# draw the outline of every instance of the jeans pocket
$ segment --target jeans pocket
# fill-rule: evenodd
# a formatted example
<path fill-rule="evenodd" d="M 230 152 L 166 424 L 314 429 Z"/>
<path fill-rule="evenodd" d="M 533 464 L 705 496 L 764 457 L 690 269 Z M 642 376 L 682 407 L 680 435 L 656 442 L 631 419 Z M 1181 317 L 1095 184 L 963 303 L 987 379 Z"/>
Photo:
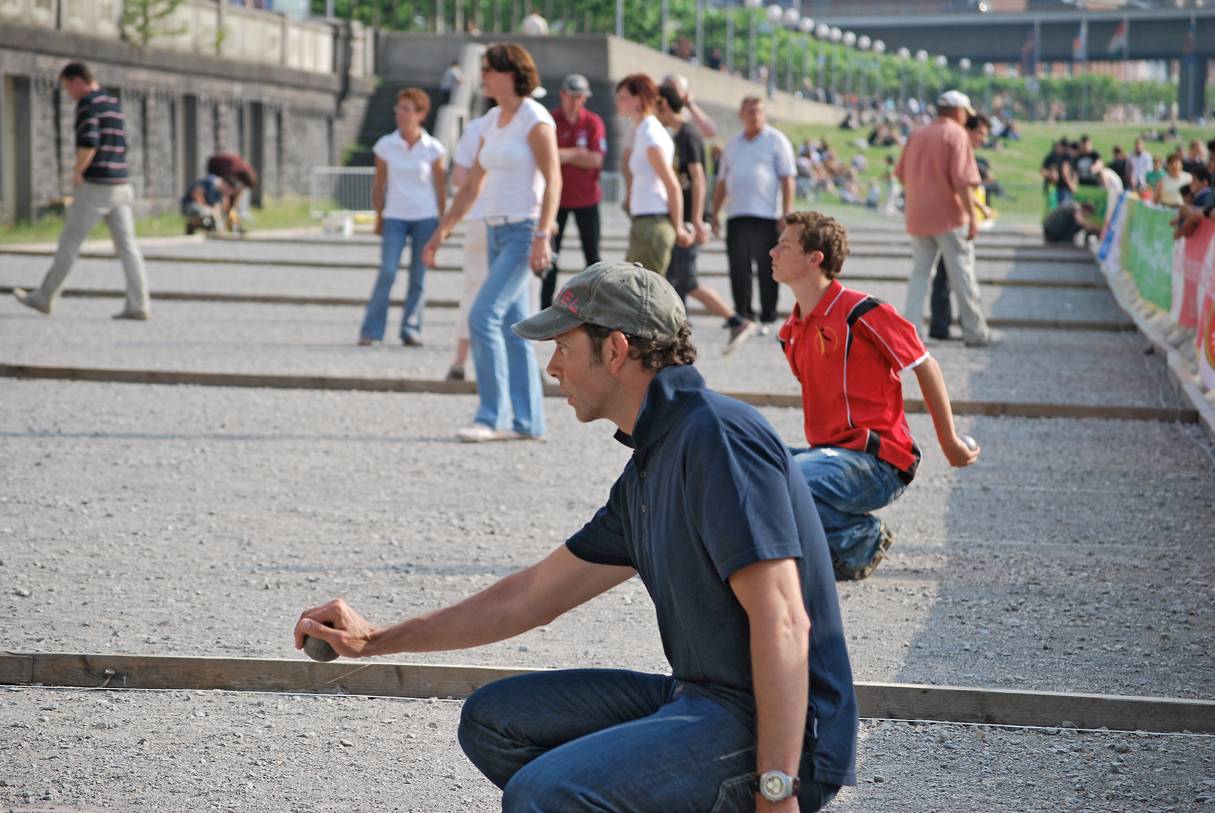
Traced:
<path fill-rule="evenodd" d="M 754 776 L 751 772 L 742 775 L 730 778 L 722 782 L 711 813 L 740 813 L 754 810 L 754 800 L 755 794 L 753 782 Z"/>

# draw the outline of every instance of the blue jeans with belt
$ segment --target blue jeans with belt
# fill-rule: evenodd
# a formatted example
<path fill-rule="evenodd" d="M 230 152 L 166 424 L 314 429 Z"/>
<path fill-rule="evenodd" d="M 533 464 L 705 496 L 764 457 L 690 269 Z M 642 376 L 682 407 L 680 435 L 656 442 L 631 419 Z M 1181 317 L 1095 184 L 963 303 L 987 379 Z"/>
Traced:
<path fill-rule="evenodd" d="M 520 434 L 536 437 L 542 436 L 545 430 L 542 385 L 539 369 L 531 343 L 515 334 L 510 326 L 528 316 L 527 299 L 530 254 L 535 226 L 535 219 L 495 225 L 487 218 L 488 274 L 469 312 L 469 336 L 480 401 L 474 421 L 497 429 L 505 429 L 506 416 L 511 415 L 511 428 Z"/>
<path fill-rule="evenodd" d="M 502 806 L 505 813 L 533 813 L 582 810 L 613 812 L 647 811 L 713 813 L 755 810 L 756 739 L 754 728 L 705 693 L 688 691 L 683 683 L 671 677 L 620 670 L 578 669 L 527 674 L 500 680 L 480 688 L 464 703 L 459 730 L 459 743 L 473 764 L 503 792 Z M 805 748 L 799 770 L 801 785 L 798 800 L 802 813 L 817 811 L 838 792 L 838 786 L 815 782 L 811 748 Z"/>
<path fill-rule="evenodd" d="M 411 241 L 411 256 L 408 287 L 400 329 L 400 338 L 419 338 L 421 333 L 424 286 L 426 268 L 422 258 L 422 250 L 439 224 L 437 219 L 404 220 L 385 218 L 383 224 L 380 267 L 366 310 L 360 333 L 362 337 L 381 341 L 385 331 L 390 293 L 406 242 Z"/>
<path fill-rule="evenodd" d="M 836 573 L 850 573 L 867 566 L 877 553 L 879 542 L 880 520 L 871 513 L 888 505 L 902 494 L 906 486 L 894 467 L 870 454 L 837 447 L 825 446 L 790 450 L 808 485 L 825 532 Z"/>

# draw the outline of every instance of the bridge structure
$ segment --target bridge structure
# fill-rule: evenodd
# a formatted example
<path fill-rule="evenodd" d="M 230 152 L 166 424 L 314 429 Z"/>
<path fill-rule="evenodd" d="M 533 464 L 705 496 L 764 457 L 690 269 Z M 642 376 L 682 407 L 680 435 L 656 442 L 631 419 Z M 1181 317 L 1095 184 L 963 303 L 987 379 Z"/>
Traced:
<path fill-rule="evenodd" d="M 1045 62 L 1068 63 L 1084 60 L 1116 61 L 1133 60 L 1180 61 L 1179 111 L 1182 118 L 1196 118 L 1203 113 L 1206 78 L 1210 60 L 1215 57 L 1215 8 L 1127 10 L 1114 12 L 1076 11 L 984 14 L 968 13 L 861 15 L 831 15 L 822 22 L 884 41 L 891 52 L 903 47 L 915 52 L 921 49 L 956 61 L 964 57 L 979 65 L 985 62 L 1018 64 L 1031 69 Z M 1076 47 L 1083 35 L 1084 48 Z"/>

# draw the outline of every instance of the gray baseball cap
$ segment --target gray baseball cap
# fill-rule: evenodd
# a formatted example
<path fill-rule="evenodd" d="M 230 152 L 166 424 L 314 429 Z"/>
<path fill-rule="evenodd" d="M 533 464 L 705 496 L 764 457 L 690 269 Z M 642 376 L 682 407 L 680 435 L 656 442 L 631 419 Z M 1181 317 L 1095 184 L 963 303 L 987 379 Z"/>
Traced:
<path fill-rule="evenodd" d="M 536 314 L 513 325 L 514 332 L 527 340 L 546 341 L 586 323 L 616 330 L 641 338 L 674 338 L 687 320 L 685 309 L 673 287 L 661 276 L 636 263 L 622 262 L 599 262 L 571 277 L 555 296 L 552 305 Z"/>
<path fill-rule="evenodd" d="M 563 81 L 561 86 L 561 90 L 571 95 L 588 97 L 592 96 L 590 85 L 586 77 L 580 74 L 573 73 L 566 76 Z"/>

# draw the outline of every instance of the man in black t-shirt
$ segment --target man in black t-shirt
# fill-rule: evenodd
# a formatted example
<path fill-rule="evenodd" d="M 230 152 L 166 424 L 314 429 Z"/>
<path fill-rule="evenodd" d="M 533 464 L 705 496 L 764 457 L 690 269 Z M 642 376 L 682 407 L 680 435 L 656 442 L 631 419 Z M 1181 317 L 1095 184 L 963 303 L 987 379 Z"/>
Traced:
<path fill-rule="evenodd" d="M 1093 149 L 1092 141 L 1087 135 L 1083 135 L 1080 140 L 1075 162 L 1077 184 L 1089 186 L 1100 186 L 1099 173 L 1101 168 L 1100 154 Z"/>
<path fill-rule="evenodd" d="M 683 116 L 684 102 L 677 89 L 671 83 L 663 83 L 655 113 L 661 123 L 672 132 L 675 148 L 673 165 L 683 193 L 684 211 L 696 238 L 691 246 L 674 248 L 666 276 L 684 303 L 688 295 L 700 302 L 711 313 L 725 319 L 730 335 L 723 352 L 729 355 L 751 337 L 757 330 L 756 324 L 730 308 L 715 290 L 700 285 L 697 274 L 697 260 L 700 245 L 707 241 L 709 232 L 703 217 L 707 186 L 705 178 L 705 153 L 703 141 L 697 131 Z"/>
<path fill-rule="evenodd" d="M 1064 243 L 1073 242 L 1076 235 L 1083 231 L 1088 235 L 1100 234 L 1102 224 L 1091 218 L 1095 211 L 1094 207 L 1087 202 L 1081 203 L 1072 200 L 1060 205 L 1043 219 L 1043 235 L 1045 243 Z"/>
<path fill-rule="evenodd" d="M 1069 142 L 1064 138 L 1056 142 L 1052 151 L 1045 159 L 1042 164 L 1041 173 L 1044 179 L 1044 191 L 1054 185 L 1057 195 L 1057 203 L 1062 203 L 1073 198 L 1074 180 L 1074 169 L 1071 159 Z"/>
<path fill-rule="evenodd" d="M 1108 167 L 1122 180 L 1124 188 L 1128 190 L 1132 188 L 1131 177 L 1131 169 L 1130 164 L 1124 152 L 1120 146 L 1113 146 L 1113 157 Z"/>

